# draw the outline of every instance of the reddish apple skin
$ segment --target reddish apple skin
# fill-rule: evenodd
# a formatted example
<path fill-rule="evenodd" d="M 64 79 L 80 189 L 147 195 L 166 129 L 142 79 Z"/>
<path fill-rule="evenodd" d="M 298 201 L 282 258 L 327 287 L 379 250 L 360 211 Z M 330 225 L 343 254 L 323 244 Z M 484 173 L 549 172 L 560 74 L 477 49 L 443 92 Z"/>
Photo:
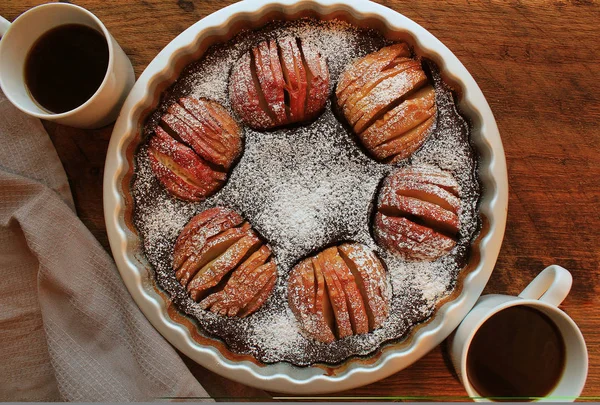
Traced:
<path fill-rule="evenodd" d="M 230 79 L 230 88 L 229 92 L 232 108 L 244 123 L 257 130 L 265 130 L 302 122 L 316 118 L 323 110 L 329 97 L 330 78 L 326 59 L 311 45 L 292 37 L 285 37 L 277 40 L 263 41 L 242 56 L 234 66 Z"/>

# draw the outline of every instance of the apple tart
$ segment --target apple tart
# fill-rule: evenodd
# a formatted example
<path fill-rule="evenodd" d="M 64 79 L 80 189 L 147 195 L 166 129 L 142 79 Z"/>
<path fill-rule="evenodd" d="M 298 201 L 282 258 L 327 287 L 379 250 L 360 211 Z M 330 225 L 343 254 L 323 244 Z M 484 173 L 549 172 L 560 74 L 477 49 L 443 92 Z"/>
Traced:
<path fill-rule="evenodd" d="M 364 245 L 346 243 L 341 245 L 328 248 L 316 255 L 305 259 L 292 270 L 288 283 L 288 300 L 291 309 L 303 327 L 307 335 L 321 342 L 329 342 L 356 334 L 364 334 L 381 326 L 389 314 L 389 291 L 391 290 L 383 265 L 374 253 Z"/>
<path fill-rule="evenodd" d="M 262 241 L 240 215 L 226 208 L 216 207 L 207 210 L 192 218 L 180 233 L 175 244 L 173 254 L 173 266 L 177 279 L 186 289 L 191 299 L 199 301 L 202 308 L 226 316 L 246 317 L 256 311 L 268 298 L 276 282 L 276 264 L 272 257 L 271 249 L 266 245 Z"/>
<path fill-rule="evenodd" d="M 369 54 L 349 65 L 339 78 L 336 90 L 337 103 L 339 108 L 364 146 L 377 160 L 394 163 L 408 157 L 423 145 L 434 124 L 436 115 L 435 92 L 423 70 L 419 59 L 412 58 L 410 49 L 406 43 L 398 43 Z"/>
<path fill-rule="evenodd" d="M 380 33 L 337 20 L 324 21 L 308 18 L 295 21 L 277 21 L 210 46 L 201 58 L 183 69 L 178 79 L 166 88 L 144 125 L 142 141 L 133 156 L 132 199 L 132 222 L 143 243 L 142 247 L 173 321 L 184 324 L 200 345 L 211 345 L 235 361 L 253 359 L 260 364 L 288 363 L 299 367 L 323 364 L 336 366 L 355 356 L 375 356 L 383 346 L 409 339 L 415 326 L 427 321 L 460 284 L 459 279 L 471 262 L 471 248 L 481 227 L 478 206 L 480 194 L 476 145 L 471 143 L 468 122 L 459 114 L 453 93 L 434 62 L 415 55 L 406 43 L 392 43 Z"/>

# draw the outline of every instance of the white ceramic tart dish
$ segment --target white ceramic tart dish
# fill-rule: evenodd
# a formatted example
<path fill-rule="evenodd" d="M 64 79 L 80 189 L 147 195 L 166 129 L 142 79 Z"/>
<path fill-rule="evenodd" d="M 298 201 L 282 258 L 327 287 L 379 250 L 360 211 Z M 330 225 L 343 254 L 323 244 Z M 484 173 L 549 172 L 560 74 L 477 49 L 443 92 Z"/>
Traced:
<path fill-rule="evenodd" d="M 500 248 L 505 228 L 508 198 L 508 187 L 505 158 L 499 133 L 492 113 L 480 89 L 460 61 L 438 40 L 422 27 L 400 14 L 380 5 L 367 1 L 312 1 L 283 0 L 270 2 L 258 1 L 243 1 L 222 9 L 206 17 L 183 32 L 162 50 L 141 75 L 126 101 L 114 128 L 107 156 L 104 181 L 104 206 L 107 229 L 112 252 L 124 282 L 139 307 L 154 326 L 171 344 L 204 367 L 233 380 L 269 391 L 297 394 L 319 394 L 345 390 L 371 383 L 406 368 L 443 341 L 468 313 L 482 292 L 493 270 Z M 479 209 L 482 225 L 480 233 L 473 243 L 470 262 L 459 275 L 454 292 L 440 302 L 432 316 L 426 321 L 413 328 L 401 342 L 385 344 L 374 354 L 365 358 L 353 357 L 338 365 L 314 365 L 300 368 L 285 362 L 263 364 L 248 356 L 231 353 L 220 340 L 203 336 L 194 323 L 174 308 L 166 295 L 156 284 L 152 268 L 144 254 L 142 242 L 132 220 L 134 207 L 130 189 L 134 168 L 134 155 L 142 140 L 144 121 L 160 102 L 161 93 L 176 80 L 186 65 L 201 58 L 211 45 L 227 42 L 242 30 L 259 28 L 274 20 L 296 20 L 304 16 L 324 20 L 338 19 L 359 27 L 374 29 L 390 41 L 407 41 L 416 54 L 432 61 L 438 66 L 443 80 L 455 90 L 458 108 L 470 124 L 470 138 L 479 158 L 478 174 L 481 187 Z"/>

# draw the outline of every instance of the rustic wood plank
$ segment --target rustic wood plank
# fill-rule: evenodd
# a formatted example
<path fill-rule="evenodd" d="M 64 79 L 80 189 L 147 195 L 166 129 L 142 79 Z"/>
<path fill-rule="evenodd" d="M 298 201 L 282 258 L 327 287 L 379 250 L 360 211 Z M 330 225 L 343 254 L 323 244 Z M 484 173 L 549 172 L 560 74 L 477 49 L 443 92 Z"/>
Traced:
<path fill-rule="evenodd" d="M 457 55 L 480 85 L 496 117 L 507 156 L 510 186 L 509 217 L 502 251 L 486 292 L 516 294 L 545 266 L 556 263 L 570 269 L 574 276 L 573 290 L 561 307 L 578 323 L 587 341 L 590 359 L 589 377 L 583 396 L 600 396 L 600 230 L 600 76 L 597 69 L 600 64 L 600 3 L 596 1 L 485 1 L 453 0 L 448 2 L 392 0 L 384 3 L 429 29 Z M 227 1 L 188 1 L 132 0 L 117 2 L 82 0 L 76 3 L 95 13 L 106 25 L 131 59 L 137 76 L 163 47 L 183 30 L 203 17 L 231 3 Z M 102 209 L 102 178 L 104 161 L 112 126 L 91 132 L 45 123 L 69 177 L 78 212 L 84 223 L 108 250 L 108 245 Z M 409 368 L 377 383 L 339 394 L 346 396 L 440 396 L 462 399 L 466 392 L 453 373 L 443 344 Z M 212 394 L 219 396 L 256 396 L 257 392 L 212 375 L 201 380 L 217 388 Z M 9 0 L 0 3 L 0 14 L 12 20 L 23 11 L 44 1 Z M 198 376 L 208 372 L 200 367 L 192 366 Z"/>

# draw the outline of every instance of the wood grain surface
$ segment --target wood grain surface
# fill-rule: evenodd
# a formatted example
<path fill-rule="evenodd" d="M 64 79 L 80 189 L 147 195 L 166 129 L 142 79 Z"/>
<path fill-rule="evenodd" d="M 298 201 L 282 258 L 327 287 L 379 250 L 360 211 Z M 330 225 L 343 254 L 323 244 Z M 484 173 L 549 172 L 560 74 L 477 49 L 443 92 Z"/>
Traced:
<path fill-rule="evenodd" d="M 507 158 L 510 189 L 509 213 L 506 234 L 497 265 L 485 292 L 517 294 L 547 265 L 557 263 L 570 270 L 574 278 L 573 290 L 561 307 L 578 323 L 587 341 L 590 364 L 584 397 L 600 396 L 600 58 L 600 2 L 591 0 L 513 1 L 409 1 L 395 0 L 384 3 L 425 27 L 453 51 L 471 73 L 485 94 L 498 123 Z M 89 9 L 101 19 L 131 59 L 137 77 L 164 46 L 182 31 L 200 19 L 232 2 L 228 1 L 140 0 L 117 1 L 81 0 L 76 3 Z M 102 182 L 104 161 L 113 126 L 88 132 L 45 122 L 45 126 L 55 145 L 69 178 L 79 216 L 104 247 L 109 250 L 102 209 Z M 444 343 L 409 368 L 377 383 L 335 395 L 369 397 L 410 396 L 449 400 L 465 399 L 466 392 L 452 370 Z M 190 366 L 212 395 L 228 399 L 264 398 L 267 394 L 231 382 L 187 361 Z M 10 20 L 42 1 L 22 0 L 2 0 L 0 4 L 0 14 Z"/>

